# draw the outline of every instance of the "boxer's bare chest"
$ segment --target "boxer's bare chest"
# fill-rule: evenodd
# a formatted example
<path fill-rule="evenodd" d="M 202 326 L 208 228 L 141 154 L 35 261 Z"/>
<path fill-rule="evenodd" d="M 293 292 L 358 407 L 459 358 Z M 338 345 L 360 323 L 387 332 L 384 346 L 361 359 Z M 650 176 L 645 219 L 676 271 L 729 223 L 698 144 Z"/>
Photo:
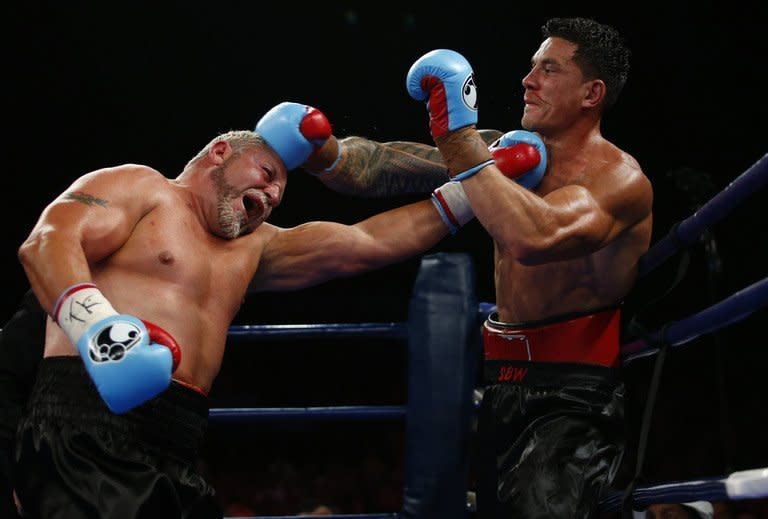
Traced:
<path fill-rule="evenodd" d="M 198 301 L 204 306 L 206 301 L 212 297 L 223 299 L 229 298 L 240 299 L 233 292 L 240 292 L 244 282 L 243 278 L 248 276 L 247 267 L 241 259 L 242 253 L 233 241 L 220 239 L 204 229 L 192 215 L 159 209 L 145 216 L 136 226 L 130 237 L 122 247 L 105 261 L 101 274 L 107 277 L 124 277 L 138 283 L 144 282 L 153 284 L 157 291 L 173 292 L 192 301 Z M 218 304 L 227 306 L 231 302 L 222 300 Z"/>

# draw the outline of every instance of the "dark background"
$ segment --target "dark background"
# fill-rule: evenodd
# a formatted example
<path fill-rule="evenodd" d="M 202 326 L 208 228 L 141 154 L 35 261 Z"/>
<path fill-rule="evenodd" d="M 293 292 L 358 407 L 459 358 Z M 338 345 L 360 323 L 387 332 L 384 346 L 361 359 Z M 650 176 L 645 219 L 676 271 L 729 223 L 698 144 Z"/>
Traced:
<path fill-rule="evenodd" d="M 655 187 L 654 242 L 766 153 L 766 7 L 757 3 L 644 3 L 641 12 L 622 5 L 590 2 L 575 7 L 531 2 L 341 3 L 301 7 L 288 1 L 267 7 L 263 2 L 170 2 L 50 3 L 4 6 L 5 202 L 2 207 L 4 223 L 2 321 L 10 317 L 28 284 L 14 254 L 43 208 L 78 176 L 96 168 L 128 162 L 149 164 L 172 178 L 210 138 L 228 129 L 252 128 L 263 113 L 279 102 L 290 100 L 317 106 L 330 118 L 337 136 L 362 135 L 373 139 L 430 142 L 424 106 L 410 99 L 403 85 L 411 62 L 433 48 L 452 48 L 464 54 L 474 66 L 480 97 L 479 128 L 518 129 L 522 105 L 521 80 L 539 43 L 539 28 L 550 16 L 588 16 L 614 25 L 624 34 L 633 53 L 631 75 L 618 104 L 604 119 L 603 134 L 636 157 Z M 664 373 L 648 456 L 650 479 L 678 479 L 721 474 L 768 464 L 768 452 L 760 426 L 768 417 L 763 370 L 768 356 L 761 326 L 767 314 L 764 310 L 742 322 L 673 350 Z M 405 402 L 405 346 L 383 340 L 327 343 L 232 344 L 212 394 L 215 405 L 275 406 L 282 405 L 394 404 Z M 331 495 L 328 465 L 363 466 L 376 473 L 379 490 L 398 487 L 401 424 L 380 424 L 379 432 L 354 424 L 340 430 L 322 423 L 318 427 L 238 426 L 237 442 L 228 426 L 213 425 L 206 460 L 223 496 L 238 494 L 223 473 L 262 474 L 244 494 L 286 481 L 281 490 L 300 487 L 304 495 Z M 768 254 L 766 192 L 758 192 L 711 229 L 721 267 L 714 275 L 701 244 L 692 245 L 688 276 L 672 294 L 648 311 L 651 326 L 681 318 L 765 277 Z M 374 273 L 290 294 L 263 294 L 248 300 L 236 323 L 393 322 L 407 320 L 407 303 L 419 258 Z M 272 222 L 286 227 L 317 218 L 350 223 L 411 199 L 363 200 L 335 194 L 298 169 Z M 493 302 L 491 243 L 475 221 L 431 251 L 468 251 L 476 261 L 479 300 Z M 628 367 L 629 424 L 637 428 L 653 361 L 648 358 Z M 638 308 L 669 286 L 677 265 L 675 257 L 630 295 L 628 309 Z M 284 475 L 294 470 L 325 474 L 326 487 Z M 387 499 L 362 496 L 344 511 L 367 511 Z M 263 505 L 256 512 L 291 512 L 290 506 Z M 696 197 L 680 188 L 681 179 L 694 179 Z M 392 480 L 385 485 L 370 464 L 376 465 Z"/>

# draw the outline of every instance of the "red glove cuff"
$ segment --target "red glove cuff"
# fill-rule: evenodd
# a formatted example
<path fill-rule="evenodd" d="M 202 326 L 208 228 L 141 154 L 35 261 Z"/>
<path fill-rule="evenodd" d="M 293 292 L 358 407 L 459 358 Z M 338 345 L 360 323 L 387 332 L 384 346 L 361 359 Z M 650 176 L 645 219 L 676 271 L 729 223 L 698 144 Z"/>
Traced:
<path fill-rule="evenodd" d="M 181 351 L 180 347 L 174 338 L 167 331 L 151 322 L 142 319 L 149 333 L 150 341 L 166 347 L 171 351 L 173 361 L 172 372 L 175 372 L 181 360 Z"/>

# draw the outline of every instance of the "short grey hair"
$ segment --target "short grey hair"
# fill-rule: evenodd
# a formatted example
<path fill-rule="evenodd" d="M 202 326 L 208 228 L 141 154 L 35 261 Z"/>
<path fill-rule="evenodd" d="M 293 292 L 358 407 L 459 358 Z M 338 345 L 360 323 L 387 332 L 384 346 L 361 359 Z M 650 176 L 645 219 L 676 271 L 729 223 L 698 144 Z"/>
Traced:
<path fill-rule="evenodd" d="M 186 165 L 185 169 L 205 156 L 206 156 L 212 147 L 219 142 L 228 142 L 236 154 L 241 152 L 246 149 L 257 147 L 269 146 L 262 136 L 254 131 L 248 130 L 232 130 L 219 135 L 213 139 L 198 152 Z"/>

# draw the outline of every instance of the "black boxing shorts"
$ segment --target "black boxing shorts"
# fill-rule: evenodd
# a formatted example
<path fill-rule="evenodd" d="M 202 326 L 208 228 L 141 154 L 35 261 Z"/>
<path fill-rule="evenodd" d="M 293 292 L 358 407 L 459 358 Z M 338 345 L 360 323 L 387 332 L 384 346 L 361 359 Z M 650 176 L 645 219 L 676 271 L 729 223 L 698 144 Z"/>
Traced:
<path fill-rule="evenodd" d="M 208 419 L 208 399 L 200 393 L 175 382 L 157 397 L 122 415 L 113 414 L 100 398 L 79 357 L 67 356 L 42 359 L 24 416 L 17 431 L 16 470 L 17 491 L 27 517 L 50 518 L 221 518 L 222 512 L 215 500 L 213 488 L 195 470 Z"/>
<path fill-rule="evenodd" d="M 14 458 L 15 434 L 18 422 L 32 386 L 38 364 L 43 356 L 43 347 L 47 314 L 40 306 L 32 291 L 28 290 L 23 297 L 21 304 L 12 317 L 0 328 L 0 517 L 7 518 L 18 517 L 12 496 L 13 483 L 12 462 Z"/>
<path fill-rule="evenodd" d="M 510 324 L 497 321 L 494 313 L 483 326 L 485 364 L 483 370 L 485 389 L 477 421 L 477 511 L 480 518 L 572 519 L 598 517 L 598 495 L 612 482 L 621 463 L 625 444 L 623 386 L 618 374 L 620 313 L 618 307 L 534 323 Z"/>

